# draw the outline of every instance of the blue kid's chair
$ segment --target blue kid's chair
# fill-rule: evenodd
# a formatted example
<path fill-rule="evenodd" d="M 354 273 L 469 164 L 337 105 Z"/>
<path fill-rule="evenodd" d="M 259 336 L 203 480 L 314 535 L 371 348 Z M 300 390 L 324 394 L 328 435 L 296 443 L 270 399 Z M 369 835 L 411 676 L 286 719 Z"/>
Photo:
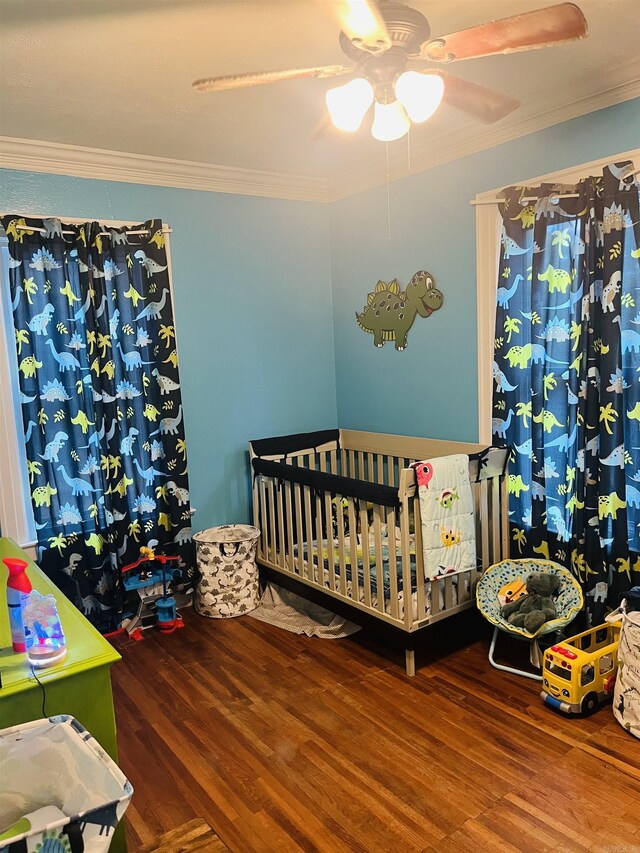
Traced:
<path fill-rule="evenodd" d="M 479 581 L 476 588 L 476 601 L 479 611 L 494 627 L 489 653 L 489 660 L 492 666 L 500 670 L 534 679 L 541 680 L 542 676 L 495 662 L 494 655 L 499 630 L 530 642 L 530 660 L 534 666 L 541 667 L 541 658 L 537 640 L 542 635 L 559 630 L 571 622 L 583 607 L 583 594 L 579 583 L 569 570 L 552 561 L 533 559 L 507 559 L 488 568 Z M 534 572 L 553 572 L 561 577 L 561 586 L 554 600 L 557 612 L 557 617 L 543 624 L 535 634 L 531 634 L 525 628 L 512 625 L 500 614 L 502 608 L 505 588 L 525 583 L 529 575 Z"/>

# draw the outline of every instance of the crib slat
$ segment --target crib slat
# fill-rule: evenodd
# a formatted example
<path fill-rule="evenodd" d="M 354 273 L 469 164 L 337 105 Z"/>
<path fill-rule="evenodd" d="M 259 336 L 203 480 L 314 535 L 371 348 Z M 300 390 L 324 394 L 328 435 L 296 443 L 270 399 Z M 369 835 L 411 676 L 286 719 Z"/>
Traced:
<path fill-rule="evenodd" d="M 503 560 L 508 558 L 510 554 L 510 539 L 509 524 L 508 503 L 507 482 L 506 476 L 499 485 L 500 508 L 501 522 L 501 553 L 498 559 Z"/>
<path fill-rule="evenodd" d="M 430 616 L 434 617 L 440 613 L 442 608 L 441 606 L 441 602 L 443 603 L 443 589 L 442 580 L 438 579 L 430 581 Z"/>
<path fill-rule="evenodd" d="M 416 590 L 417 614 L 418 619 L 423 619 L 426 615 L 427 607 L 428 587 L 425 591 L 425 581 L 427 574 L 431 574 L 433 566 L 425 566 L 424 561 L 423 539 L 420 508 L 419 497 L 417 496 L 410 500 L 410 504 L 413 508 L 415 542 Z"/>
<path fill-rule="evenodd" d="M 347 577 L 346 568 L 345 545 L 345 537 L 342 510 L 342 497 L 336 494 L 337 525 L 338 551 L 339 565 L 340 591 L 343 597 L 347 597 Z"/>
<path fill-rule="evenodd" d="M 500 503 L 499 499 L 500 495 L 500 487 L 499 478 L 493 477 L 491 480 L 491 505 L 492 527 L 492 546 L 491 551 L 492 555 L 491 559 L 493 564 L 499 562 L 501 550 L 500 509 Z"/>
<path fill-rule="evenodd" d="M 320 493 L 318 491 L 315 498 L 315 537 L 314 544 L 318 554 L 322 554 L 324 550 L 324 542 L 322 520 L 322 505 Z M 324 588 L 324 566 L 319 560 L 318 565 L 318 583 Z M 331 554 L 329 554 L 329 568 L 332 565 Z"/>
<path fill-rule="evenodd" d="M 387 508 L 386 515 L 386 520 L 389 542 L 389 575 L 390 597 L 390 613 L 393 618 L 398 619 L 398 577 L 397 554 L 396 529 L 396 514 L 395 510 L 391 508 Z"/>
<path fill-rule="evenodd" d="M 394 486 L 396 482 L 395 479 L 395 462 L 394 457 L 390 456 L 386 457 L 387 474 L 386 481 L 387 485 Z"/>
<path fill-rule="evenodd" d="M 362 556 L 364 593 L 364 603 L 370 607 L 372 599 L 371 586 L 371 571 L 369 553 L 369 533 L 368 512 L 365 504 L 362 502 L 359 515 L 360 521 L 360 533 Z"/>
<path fill-rule="evenodd" d="M 358 553 L 358 545 L 357 524 L 355 510 L 355 501 L 353 497 L 348 498 L 349 549 L 351 565 L 352 585 L 353 597 L 355 601 L 360 601 L 360 577 Z"/>
<path fill-rule="evenodd" d="M 336 450 L 332 450 L 328 452 L 329 462 L 329 469 L 330 473 L 337 475 L 339 473 L 338 464 L 338 458 Z"/>
<path fill-rule="evenodd" d="M 450 610 L 454 605 L 454 577 L 448 574 L 444 579 L 444 610 Z"/>
<path fill-rule="evenodd" d="M 322 498 L 319 492 L 316 493 L 315 506 L 316 517 L 315 520 L 315 546 L 318 554 L 323 553 L 324 543 L 325 538 L 323 533 L 322 516 Z M 326 472 L 327 468 L 327 452 L 319 452 L 317 455 L 317 462 L 316 466 L 321 472 Z M 328 563 L 329 567 L 333 566 L 333 549 L 329 534 L 327 534 L 326 539 L 327 549 L 330 549 L 328 555 Z M 324 568 L 319 566 L 318 583 L 324 586 Z M 329 577 L 331 574 L 331 567 L 329 569 Z"/>
<path fill-rule="evenodd" d="M 480 487 L 479 483 L 471 481 L 471 487 L 473 499 L 474 515 L 474 524 L 476 547 L 476 562 L 480 556 L 481 558 L 481 550 L 482 546 L 481 541 L 482 532 L 480 516 Z"/>
<path fill-rule="evenodd" d="M 365 470 L 364 453 L 361 451 L 357 451 L 357 475 L 358 479 L 362 480 L 366 480 Z"/>
<path fill-rule="evenodd" d="M 278 557 L 276 537 L 276 518 L 275 511 L 274 488 L 274 481 L 270 478 L 268 481 L 267 488 L 269 515 L 270 547 L 271 561 L 276 564 L 278 563 Z"/>
<path fill-rule="evenodd" d="M 410 540 L 409 527 L 409 501 L 405 499 L 402 505 L 400 516 L 401 542 L 401 557 L 404 613 L 403 618 L 404 626 L 407 631 L 413 622 L 411 588 Z"/>
<path fill-rule="evenodd" d="M 261 524 L 259 514 L 259 482 L 262 477 L 252 477 L 252 496 L 253 518 L 253 525 L 260 529 Z M 258 545 L 258 551 L 257 556 L 260 556 L 260 539 Z M 253 458 L 252 454 L 251 458 Z"/>
<path fill-rule="evenodd" d="M 467 572 L 463 572 L 458 575 L 457 596 L 457 604 L 459 605 L 468 601 L 471 596 L 471 591 L 472 579 L 476 572 L 469 571 Z"/>
<path fill-rule="evenodd" d="M 313 581 L 315 572 L 314 565 L 317 561 L 318 572 L 318 576 L 321 577 L 323 562 L 322 550 L 316 554 L 314 553 L 313 542 L 311 499 L 311 492 L 310 487 L 305 485 L 303 489 L 305 520 L 305 533 L 308 557 L 307 562 L 307 578 Z"/>
<path fill-rule="evenodd" d="M 269 538 L 266 496 L 267 492 L 267 488 L 265 478 L 261 476 L 260 481 L 260 494 L 261 530 L 262 554 L 265 560 L 270 560 Z"/>
<path fill-rule="evenodd" d="M 383 513 L 382 506 L 375 504 L 373 510 L 374 532 L 375 562 L 376 574 L 377 600 L 377 608 L 381 613 L 385 612 L 384 560 L 383 555 L 382 535 Z"/>
<path fill-rule="evenodd" d="M 369 482 L 373 480 L 373 458 L 371 453 L 367 453 L 365 459 L 365 468 L 363 469 L 364 473 L 363 479 Z"/>
<path fill-rule="evenodd" d="M 328 573 L 329 589 L 335 592 L 336 586 L 336 557 L 334 545 L 334 541 L 332 519 L 332 506 L 330 492 L 324 492 L 324 501 L 326 524 L 326 537 L 328 553 Z"/>
<path fill-rule="evenodd" d="M 302 525 L 302 511 L 301 488 L 299 484 L 295 482 L 294 487 L 294 501 L 296 521 L 297 547 L 297 552 L 298 572 L 301 577 L 305 577 L 305 564 L 304 539 Z M 307 555 L 307 559 L 312 559 L 312 555 Z"/>
<path fill-rule="evenodd" d="M 275 483 L 275 494 L 277 513 L 277 539 L 276 550 L 278 558 L 277 562 L 280 567 L 286 567 L 286 546 L 284 540 L 284 533 L 285 529 L 284 520 L 284 484 L 280 485 Z"/>
<path fill-rule="evenodd" d="M 292 487 L 290 482 L 285 480 L 283 485 L 285 497 L 285 510 L 287 530 L 287 552 L 286 567 L 289 572 L 294 573 L 295 569 L 294 544 L 292 502 Z"/>
<path fill-rule="evenodd" d="M 480 513 L 481 517 L 482 563 L 482 568 L 485 569 L 491 565 L 489 549 L 489 526 L 490 528 L 488 497 L 488 480 L 482 480 L 480 484 Z"/>
<path fill-rule="evenodd" d="M 355 479 L 358 479 L 357 466 L 357 455 L 356 451 L 352 450 L 350 452 L 350 476 Z"/>

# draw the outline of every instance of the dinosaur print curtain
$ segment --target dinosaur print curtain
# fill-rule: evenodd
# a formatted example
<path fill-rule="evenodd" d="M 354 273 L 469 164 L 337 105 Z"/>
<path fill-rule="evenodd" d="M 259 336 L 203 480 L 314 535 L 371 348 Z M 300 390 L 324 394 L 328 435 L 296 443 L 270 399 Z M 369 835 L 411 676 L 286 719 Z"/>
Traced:
<path fill-rule="evenodd" d="M 131 229 L 105 228 L 94 222 L 79 225 L 9 215 L 1 221 L 9 238 L 9 273 L 29 479 L 38 540 L 38 563 L 95 625 L 106 631 L 118 625 L 126 608 L 119 568 L 138 558 L 140 546 L 150 545 L 181 557 L 186 579 L 193 570 L 185 438 L 167 261 L 161 220 L 152 220 Z"/>
<path fill-rule="evenodd" d="M 588 619 L 601 620 L 607 599 L 613 604 L 618 592 L 640 582 L 640 220 L 638 185 L 630 163 L 619 163 L 606 168 L 601 176 L 587 178 L 575 186 L 511 187 L 504 192 L 502 249 L 499 268 L 494 365 L 493 441 L 511 447 L 509 482 L 512 555 L 548 557 L 570 567 L 585 588 Z"/>

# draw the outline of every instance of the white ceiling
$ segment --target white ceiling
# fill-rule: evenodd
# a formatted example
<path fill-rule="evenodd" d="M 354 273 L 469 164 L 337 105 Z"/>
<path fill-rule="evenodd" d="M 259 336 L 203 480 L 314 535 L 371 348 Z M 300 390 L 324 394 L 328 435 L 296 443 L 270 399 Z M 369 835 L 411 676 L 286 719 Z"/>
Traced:
<path fill-rule="evenodd" d="M 0 131 L 1 135 L 296 175 L 331 178 L 380 163 L 385 146 L 371 139 L 367 128 L 354 135 L 336 135 L 312 141 L 314 131 L 324 114 L 324 91 L 336 83 L 312 79 L 284 82 L 246 90 L 208 94 L 193 92 L 191 82 L 198 77 L 334 63 L 350 64 L 339 48 L 337 24 L 329 0 L 0 0 Z M 628 84 L 640 78 L 640 17 L 638 0 L 577 0 L 589 23 L 588 40 L 542 50 L 457 63 L 449 71 L 519 98 L 524 105 L 497 126 L 517 124 L 585 99 L 585 113 L 594 97 L 609 92 L 611 103 L 633 96 Z M 428 17 L 434 36 L 549 4 L 549 0 L 414 0 L 410 3 Z M 452 139 L 465 141 L 486 133 L 485 127 L 444 105 L 429 122 L 411 130 L 411 145 L 417 150 L 435 151 Z M 407 139 L 391 144 L 391 156 L 406 158 Z M 546 123 L 562 121 L 561 111 Z"/>

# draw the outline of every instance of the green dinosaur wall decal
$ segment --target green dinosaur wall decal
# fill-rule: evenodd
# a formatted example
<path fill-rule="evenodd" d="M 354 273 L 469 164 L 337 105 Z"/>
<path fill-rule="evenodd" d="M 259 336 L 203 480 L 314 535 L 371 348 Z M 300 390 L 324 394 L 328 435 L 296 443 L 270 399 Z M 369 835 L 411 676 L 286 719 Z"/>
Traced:
<path fill-rule="evenodd" d="M 374 292 L 368 294 L 368 301 L 361 314 L 356 311 L 356 319 L 360 328 L 374 336 L 373 344 L 377 347 L 382 347 L 386 341 L 395 341 L 395 350 L 402 351 L 407 347 L 407 336 L 417 316 L 427 317 L 442 306 L 443 294 L 435 288 L 433 276 L 428 271 L 420 270 L 414 274 L 405 291 L 401 291 L 397 278 L 388 283 L 379 280 Z"/>

